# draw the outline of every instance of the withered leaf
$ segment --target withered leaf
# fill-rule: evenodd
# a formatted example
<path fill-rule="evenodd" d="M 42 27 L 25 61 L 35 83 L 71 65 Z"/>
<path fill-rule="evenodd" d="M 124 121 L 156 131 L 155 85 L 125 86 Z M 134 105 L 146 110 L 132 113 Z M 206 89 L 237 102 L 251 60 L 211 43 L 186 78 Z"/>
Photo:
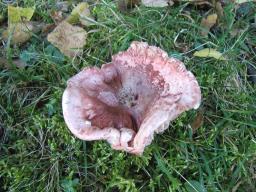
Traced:
<path fill-rule="evenodd" d="M 75 24 L 79 23 L 79 19 L 81 14 L 84 12 L 86 12 L 88 15 L 88 11 L 90 14 L 89 8 L 89 4 L 85 2 L 81 2 L 83 3 L 79 3 L 72 11 L 70 15 L 67 19 L 67 22 L 71 24 Z"/>
<path fill-rule="evenodd" d="M 196 51 L 193 55 L 193 56 L 200 57 L 210 57 L 220 60 L 226 60 L 225 56 L 224 58 L 222 54 L 222 53 L 219 52 L 215 49 L 210 48 L 206 48 L 199 51 Z"/>
<path fill-rule="evenodd" d="M 52 11 L 50 14 L 51 17 L 55 24 L 57 24 L 64 20 L 64 16 L 62 11 Z"/>
<path fill-rule="evenodd" d="M 4 17 L 1 13 L 0 15 L 0 24 L 3 22 L 4 18 Z"/>
<path fill-rule="evenodd" d="M 142 0 L 142 4 L 146 6 L 147 7 L 162 7 L 171 6 L 175 3 L 171 0 Z"/>
<path fill-rule="evenodd" d="M 189 2 L 191 4 L 199 6 L 204 6 L 205 5 L 212 6 L 211 2 L 210 2 L 207 0 L 180 0 L 178 1 Z"/>
<path fill-rule="evenodd" d="M 75 24 L 80 23 L 85 26 L 87 26 L 93 24 L 93 22 L 94 18 L 92 16 L 89 8 L 89 4 L 85 2 L 81 2 L 83 3 L 79 3 L 72 11 L 70 15 L 70 16 L 67 17 L 66 21 L 71 24 Z"/>
<path fill-rule="evenodd" d="M 215 4 L 215 8 L 219 19 L 223 17 L 224 15 L 224 11 L 222 6 L 220 2 L 216 2 Z"/>
<path fill-rule="evenodd" d="M 82 53 L 83 47 L 84 46 L 86 42 L 87 32 L 82 28 L 77 26 L 73 26 L 67 22 L 63 21 L 50 33 L 48 34 L 47 38 L 49 42 L 50 42 L 56 47 L 65 55 L 69 57 L 73 57 Z"/>
<path fill-rule="evenodd" d="M 11 43 L 14 44 L 20 44 L 24 43 L 29 40 L 32 36 L 32 32 L 34 29 L 33 23 L 31 22 L 23 22 L 25 23 L 21 23 L 9 24 L 8 29 L 3 32 L 2 35 L 3 39 L 6 40 L 10 37 L 11 37 Z"/>
<path fill-rule="evenodd" d="M 232 0 L 235 2 L 233 3 L 240 4 L 248 2 L 256 2 L 255 0 Z"/>
<path fill-rule="evenodd" d="M 34 7 L 28 8 L 16 7 L 9 5 L 8 6 L 8 21 L 9 25 L 11 23 L 18 23 L 24 21 L 30 21 L 34 13 L 35 9 Z"/>
<path fill-rule="evenodd" d="M 32 36 L 32 31 L 35 29 L 33 25 L 30 21 L 34 13 L 35 9 L 34 7 L 28 8 L 16 7 L 9 5 L 8 6 L 8 29 L 4 31 L 2 35 L 3 39 L 7 40 L 10 36 L 11 38 L 11 43 L 14 44 L 20 44 L 24 43 L 29 40 Z"/>
<path fill-rule="evenodd" d="M 205 29 L 201 31 L 201 35 L 203 36 L 207 36 L 211 28 L 216 24 L 218 16 L 216 15 L 218 14 L 210 14 L 212 15 L 208 15 L 205 19 L 204 17 L 201 22 L 201 27 Z"/>
<path fill-rule="evenodd" d="M 57 10 L 64 12 L 68 12 L 69 6 L 70 3 L 67 1 L 57 1 L 56 4 Z"/>
<path fill-rule="evenodd" d="M 119 0 L 118 3 L 118 8 L 121 12 L 125 12 L 131 9 L 140 4 L 141 1 L 139 0 Z"/>
<path fill-rule="evenodd" d="M 202 113 L 203 112 L 198 112 L 196 116 L 191 124 L 191 127 L 193 131 L 194 134 L 197 130 L 199 128 L 203 125 L 203 121 L 204 117 Z"/>
<path fill-rule="evenodd" d="M 42 34 L 45 36 L 46 35 L 53 30 L 55 30 L 53 29 L 57 26 L 54 24 L 45 24 L 42 28 Z"/>
<path fill-rule="evenodd" d="M 13 62 L 11 63 L 15 66 L 14 67 L 21 68 L 23 68 L 27 66 L 27 64 L 21 60 L 19 59 L 15 59 L 11 61 Z M 3 67 L 8 69 L 12 68 L 12 65 L 11 67 L 8 63 L 8 60 L 4 58 L 0 58 L 0 67 Z"/>
<path fill-rule="evenodd" d="M 91 14 L 89 9 L 85 9 L 80 15 L 79 20 L 81 24 L 81 25 L 86 26 L 92 25 L 94 23 L 94 19 L 92 15 Z"/>

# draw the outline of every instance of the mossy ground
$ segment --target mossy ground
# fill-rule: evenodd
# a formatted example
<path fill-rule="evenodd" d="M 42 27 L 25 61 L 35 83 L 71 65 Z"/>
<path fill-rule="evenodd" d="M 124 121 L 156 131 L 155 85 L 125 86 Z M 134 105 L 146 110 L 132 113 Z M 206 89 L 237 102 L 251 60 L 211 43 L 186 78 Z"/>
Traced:
<path fill-rule="evenodd" d="M 2 67 L 0 73 L 0 142 L 0 191 L 161 191 L 256 191 L 256 96 L 255 85 L 247 79 L 247 65 L 255 65 L 256 59 L 256 31 L 252 24 L 255 14 L 255 4 L 250 4 L 250 11 L 240 14 L 232 2 L 224 7 L 224 15 L 219 26 L 213 28 L 208 37 L 201 37 L 200 21 L 204 12 L 195 6 L 187 6 L 186 2 L 178 4 L 169 8 L 148 8 L 142 7 L 136 8 L 127 13 L 121 13 L 113 1 L 101 0 L 91 9 L 99 24 L 86 28 L 89 33 L 83 56 L 73 61 L 64 57 L 40 34 L 36 34 L 25 46 L 7 48 L 2 46 L 1 57 L 6 56 L 6 51 L 11 58 L 23 55 L 30 66 L 22 69 L 6 69 Z M 203 98 L 201 108 L 197 111 L 190 111 L 185 113 L 172 123 L 169 128 L 164 134 L 156 136 L 152 144 L 147 148 L 142 157 L 138 157 L 122 152 L 112 150 L 108 144 L 102 141 L 88 142 L 82 141 L 72 136 L 64 123 L 61 106 L 61 97 L 66 85 L 66 80 L 86 66 L 100 65 L 110 61 L 112 55 L 129 47 L 130 43 L 135 40 L 147 42 L 162 48 L 171 56 L 177 57 L 183 61 L 188 69 L 194 73 L 201 87 Z M 36 13 L 32 19 L 48 23 L 52 22 L 48 13 L 49 9 L 54 7 L 56 1 L 35 1 L 28 0 L 19 2 L 20 6 L 36 6 Z M 227 60 L 222 61 L 211 58 L 199 58 L 193 57 L 193 52 L 203 47 L 207 48 L 215 48 L 224 53 Z M 205 118 L 202 126 L 194 131 L 190 126 L 199 110 Z M 230 34 L 238 26 L 243 26 L 244 31 L 235 35 Z M 0 9 L 6 16 L 6 4 L 0 2 Z M 191 19 L 183 14 L 182 10 L 189 11 Z M 177 43 L 184 43 L 181 48 L 177 48 Z M 189 46 L 186 50 L 184 45 Z"/>

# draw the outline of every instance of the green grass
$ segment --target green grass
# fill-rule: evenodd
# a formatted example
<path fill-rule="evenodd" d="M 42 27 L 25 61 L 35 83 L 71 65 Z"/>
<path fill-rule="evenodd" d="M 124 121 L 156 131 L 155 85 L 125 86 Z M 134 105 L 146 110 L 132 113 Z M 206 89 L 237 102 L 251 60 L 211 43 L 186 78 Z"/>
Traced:
<path fill-rule="evenodd" d="M 178 4 L 170 8 L 151 8 L 139 7 L 128 13 L 120 13 L 112 1 L 102 0 L 93 7 L 93 13 L 96 17 L 99 24 L 85 29 L 91 32 L 88 37 L 83 56 L 75 60 L 70 60 L 64 57 L 39 34 L 22 47 L 10 47 L 8 51 L 2 47 L 0 53 L 2 57 L 6 57 L 7 53 L 14 57 L 24 54 L 29 66 L 23 69 L 6 69 L 2 67 L 0 73 L 0 129 L 0 191 L 134 191 L 256 191 L 256 85 L 248 81 L 246 65 L 251 64 L 255 66 L 256 58 L 255 43 L 256 45 L 255 28 L 249 23 L 254 19 L 256 9 L 254 3 L 250 4 L 251 11 L 237 18 L 238 12 L 232 3 L 225 7 L 225 16 L 221 21 L 220 27 L 214 27 L 209 37 L 201 37 L 200 32 L 201 12 L 198 7 L 190 6 L 190 12 L 193 22 L 186 17 L 179 14 L 185 7 L 185 3 Z M 188 69 L 194 73 L 201 87 L 203 99 L 200 109 L 204 116 L 204 124 L 193 133 L 190 125 L 196 115 L 197 111 L 192 110 L 183 114 L 171 124 L 164 134 L 155 136 L 153 143 L 147 148 L 142 157 L 137 157 L 123 152 L 113 151 L 105 141 L 84 142 L 74 137 L 69 131 L 63 119 L 61 105 L 61 98 L 67 79 L 75 74 L 86 66 L 100 65 L 110 61 L 112 55 L 129 47 L 130 43 L 135 40 L 147 42 L 162 48 L 171 56 L 175 56 L 183 61 Z M 49 7 L 45 1 L 28 1 L 19 1 L 19 6 L 36 6 L 35 20 L 51 22 L 47 11 L 54 5 L 56 1 L 48 1 Z M 210 58 L 193 58 L 193 52 L 202 46 L 217 49 L 225 54 L 227 61 L 220 61 Z M 237 26 L 247 26 L 244 32 L 233 37 L 229 34 Z M 184 43 L 190 48 L 185 52 L 176 47 L 174 43 Z M 0 8 L 6 16 L 6 7 L 5 3 L 0 3 Z"/>

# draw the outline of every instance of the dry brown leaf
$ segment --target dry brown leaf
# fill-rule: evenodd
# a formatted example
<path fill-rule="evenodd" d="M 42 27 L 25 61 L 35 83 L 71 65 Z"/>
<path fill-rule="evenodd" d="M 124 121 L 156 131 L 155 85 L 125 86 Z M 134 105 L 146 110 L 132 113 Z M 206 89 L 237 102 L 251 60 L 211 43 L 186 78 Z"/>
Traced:
<path fill-rule="evenodd" d="M 204 118 L 202 112 L 198 112 L 196 116 L 191 124 L 191 127 L 193 131 L 193 133 L 195 133 L 199 127 L 200 128 L 203 124 L 203 120 Z"/>
<path fill-rule="evenodd" d="M 0 24 L 3 22 L 4 18 L 4 16 L 0 14 Z"/>
<path fill-rule="evenodd" d="M 218 19 L 223 18 L 224 14 L 224 11 L 222 6 L 220 2 L 216 2 L 215 7 L 218 17 Z"/>
<path fill-rule="evenodd" d="M 177 49 L 178 50 L 183 53 L 188 52 L 190 49 L 190 45 L 187 43 L 176 43 L 175 47 L 176 45 Z"/>
<path fill-rule="evenodd" d="M 204 17 L 201 22 L 201 27 L 205 29 L 201 31 L 201 35 L 203 36 L 207 36 L 211 28 L 216 24 L 218 16 L 216 15 L 218 14 L 210 14 L 212 15 L 208 15 L 205 19 Z"/>
<path fill-rule="evenodd" d="M 54 24 L 47 24 L 43 26 L 42 30 L 42 34 L 45 36 L 46 35 L 53 30 L 55 30 L 53 29 L 57 26 Z"/>
<path fill-rule="evenodd" d="M 67 22 L 63 21 L 50 33 L 48 34 L 47 38 L 49 42 L 50 42 L 56 47 L 65 55 L 71 57 L 82 54 L 83 46 L 84 46 L 86 42 L 87 32 L 82 28 L 77 26 L 73 26 Z"/>
<path fill-rule="evenodd" d="M 14 65 L 18 68 L 23 68 L 27 66 L 27 64 L 21 60 L 19 59 L 14 60 L 12 61 Z"/>
<path fill-rule="evenodd" d="M 237 35 L 242 33 L 243 32 L 245 31 L 243 29 L 235 28 L 231 30 L 230 33 L 231 37 L 233 37 L 237 36 Z"/>
<path fill-rule="evenodd" d="M 68 12 L 69 2 L 67 1 L 62 1 L 64 2 L 57 1 L 56 6 L 57 10 L 52 10 L 50 11 L 50 15 L 52 19 L 56 25 L 63 21 L 65 18 L 66 20 L 67 15 L 66 12 Z"/>
<path fill-rule="evenodd" d="M 19 68 L 23 68 L 27 66 L 27 64 L 23 62 L 23 61 L 19 59 L 14 59 L 16 60 L 12 60 L 12 62 L 14 66 L 15 67 Z M 13 67 L 8 64 L 8 60 L 4 58 L 0 58 L 0 67 L 3 67 L 9 69 Z"/>
<path fill-rule="evenodd" d="M 58 24 L 65 19 L 62 11 L 52 11 L 50 14 L 51 17 L 55 24 Z"/>
<path fill-rule="evenodd" d="M 125 12 L 130 10 L 130 9 L 134 8 L 138 5 L 139 5 L 141 1 L 139 0 L 119 0 L 118 3 L 118 8 L 121 12 Z"/>
<path fill-rule="evenodd" d="M 57 1 L 56 4 L 57 9 L 60 11 L 64 12 L 68 12 L 69 6 L 69 2 L 67 1 Z"/>
<path fill-rule="evenodd" d="M 9 25 L 8 29 L 3 32 L 2 35 L 3 39 L 6 40 L 11 36 L 11 43 L 14 44 L 20 44 L 24 43 L 29 40 L 32 36 L 32 32 L 34 29 L 33 23 L 31 22 L 27 22 L 23 23 L 9 24 Z"/>
<path fill-rule="evenodd" d="M 171 6 L 175 3 L 171 0 L 142 0 L 142 4 L 146 6 L 147 7 L 162 7 Z"/>
<path fill-rule="evenodd" d="M 212 5 L 209 1 L 205 0 L 178 0 L 184 2 L 189 2 L 191 4 L 198 6 L 207 6 L 205 5 L 210 6 L 212 7 Z"/>

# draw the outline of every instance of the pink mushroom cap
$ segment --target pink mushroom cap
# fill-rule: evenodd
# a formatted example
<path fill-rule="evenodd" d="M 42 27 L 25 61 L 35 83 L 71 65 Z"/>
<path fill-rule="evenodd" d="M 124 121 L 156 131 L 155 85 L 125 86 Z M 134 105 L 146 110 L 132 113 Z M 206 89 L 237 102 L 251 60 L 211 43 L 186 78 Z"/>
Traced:
<path fill-rule="evenodd" d="M 68 80 L 67 87 L 63 94 L 62 103 L 64 118 L 67 125 L 70 130 L 74 135 L 83 140 L 107 140 L 113 149 L 122 150 L 135 154 L 142 154 L 145 147 L 151 143 L 155 133 L 160 133 L 168 128 L 170 122 L 176 118 L 183 112 L 193 108 L 197 110 L 201 101 L 201 93 L 200 88 L 193 74 L 187 70 L 182 62 L 174 58 L 169 58 L 166 52 L 154 46 L 150 46 L 146 43 L 142 42 L 133 42 L 128 50 L 114 55 L 111 62 L 103 65 L 101 68 L 93 67 L 86 68 Z"/>

